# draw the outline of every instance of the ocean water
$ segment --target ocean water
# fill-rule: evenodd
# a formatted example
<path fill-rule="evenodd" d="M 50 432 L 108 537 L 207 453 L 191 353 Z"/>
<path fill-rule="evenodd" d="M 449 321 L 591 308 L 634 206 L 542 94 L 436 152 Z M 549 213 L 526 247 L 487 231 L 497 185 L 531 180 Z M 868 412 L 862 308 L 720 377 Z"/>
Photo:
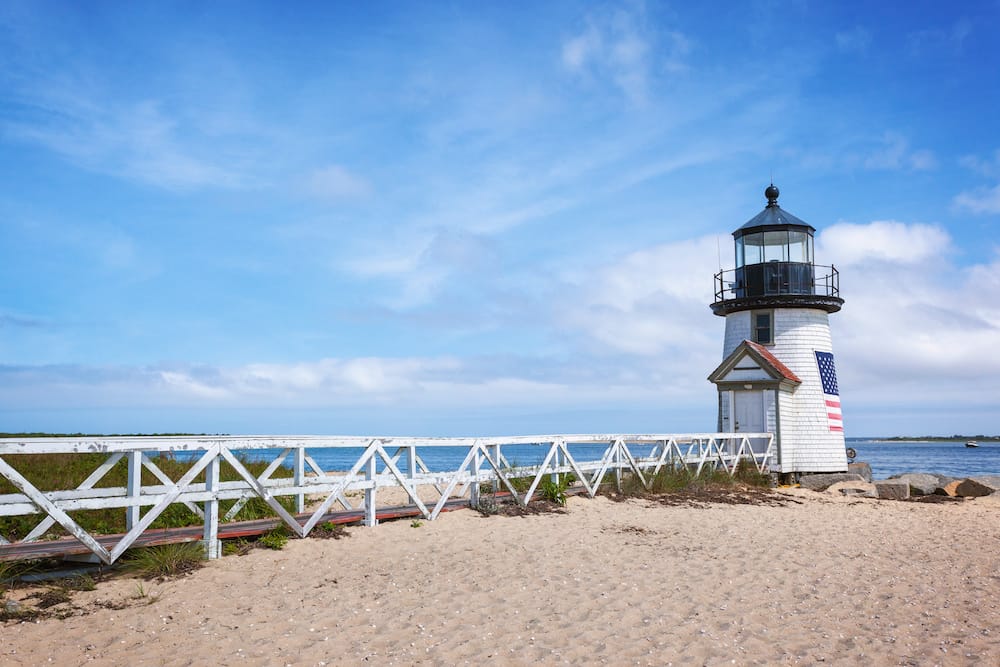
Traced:
<path fill-rule="evenodd" d="M 892 441 L 862 438 L 847 438 L 847 446 L 855 449 L 857 453 L 856 461 L 870 463 L 875 478 L 885 478 L 894 474 L 909 472 L 919 472 L 938 473 L 958 478 L 989 474 L 1000 474 L 1000 442 L 980 442 L 978 448 L 966 448 L 963 442 Z"/>
<path fill-rule="evenodd" d="M 938 473 L 959 478 L 988 474 L 1000 474 L 1000 442 L 981 442 L 979 448 L 966 448 L 963 442 L 889 441 L 867 438 L 847 438 L 847 446 L 855 449 L 857 453 L 856 461 L 870 463 L 875 478 L 885 478 L 895 474 L 907 472 L 921 472 Z M 418 455 L 430 471 L 451 471 L 460 466 L 468 451 L 466 447 L 418 447 Z M 309 449 L 309 453 L 325 471 L 347 471 L 363 452 L 363 448 L 344 448 L 340 449 Z M 548 451 L 548 446 L 518 445 L 505 445 L 501 451 L 513 466 L 539 465 Z M 569 449 L 574 459 L 579 461 L 600 460 L 606 445 L 570 445 Z M 281 450 L 243 450 L 244 456 L 271 461 Z M 635 456 L 649 456 L 650 446 L 633 446 L 629 448 Z M 406 456 L 402 456 L 397 464 L 401 471 L 407 472 Z M 384 463 L 379 460 L 377 468 L 380 472 L 386 469 Z M 290 455 L 285 461 L 290 466 L 292 459 Z"/>

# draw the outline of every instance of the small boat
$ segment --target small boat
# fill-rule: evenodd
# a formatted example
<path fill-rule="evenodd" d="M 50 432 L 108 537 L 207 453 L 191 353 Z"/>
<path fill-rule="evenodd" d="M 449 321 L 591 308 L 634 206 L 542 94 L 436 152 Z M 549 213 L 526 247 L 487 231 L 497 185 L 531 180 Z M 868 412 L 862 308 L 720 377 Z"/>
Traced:
<path fill-rule="evenodd" d="M 973 440 L 970 440 L 965 443 L 965 447 L 970 448 L 974 448 L 979 447 L 979 445 L 977 441 Z"/>

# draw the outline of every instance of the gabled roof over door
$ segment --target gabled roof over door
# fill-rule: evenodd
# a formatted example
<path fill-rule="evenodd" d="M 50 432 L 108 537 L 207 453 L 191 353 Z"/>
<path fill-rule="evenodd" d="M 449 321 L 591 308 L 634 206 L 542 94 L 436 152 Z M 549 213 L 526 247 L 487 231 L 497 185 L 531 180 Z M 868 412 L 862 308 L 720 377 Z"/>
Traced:
<path fill-rule="evenodd" d="M 760 383 L 777 384 L 788 392 L 802 383 L 799 378 L 764 346 L 744 339 L 707 378 L 715 384 L 726 383 Z"/>

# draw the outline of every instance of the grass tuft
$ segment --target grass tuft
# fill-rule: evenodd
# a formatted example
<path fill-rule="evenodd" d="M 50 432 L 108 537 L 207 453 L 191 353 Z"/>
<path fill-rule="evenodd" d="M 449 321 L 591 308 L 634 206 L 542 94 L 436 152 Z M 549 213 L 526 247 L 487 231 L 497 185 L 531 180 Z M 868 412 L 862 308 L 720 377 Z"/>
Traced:
<path fill-rule="evenodd" d="M 275 550 L 281 550 L 286 546 L 289 540 L 289 533 L 286 526 L 280 525 L 260 537 L 256 542 L 261 546 Z"/>
<path fill-rule="evenodd" d="M 199 542 L 187 542 L 140 548 L 129 552 L 124 561 L 125 568 L 147 579 L 178 576 L 190 572 L 203 566 L 205 557 L 204 546 Z"/>
<path fill-rule="evenodd" d="M 574 475 L 570 474 L 563 474 L 557 476 L 558 481 L 553 480 L 550 476 L 541 481 L 538 488 L 541 496 L 543 499 L 557 504 L 564 507 L 567 501 L 566 491 L 576 480 Z"/>

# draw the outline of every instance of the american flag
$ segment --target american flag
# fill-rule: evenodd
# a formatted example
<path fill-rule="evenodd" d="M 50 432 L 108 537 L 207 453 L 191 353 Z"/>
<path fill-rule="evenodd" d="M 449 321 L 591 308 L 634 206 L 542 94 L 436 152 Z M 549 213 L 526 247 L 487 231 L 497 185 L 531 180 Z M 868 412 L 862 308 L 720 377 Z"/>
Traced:
<path fill-rule="evenodd" d="M 843 426 L 840 400 L 833 354 L 828 352 L 815 351 L 824 397 L 829 430 L 835 432 L 843 432 Z"/>

